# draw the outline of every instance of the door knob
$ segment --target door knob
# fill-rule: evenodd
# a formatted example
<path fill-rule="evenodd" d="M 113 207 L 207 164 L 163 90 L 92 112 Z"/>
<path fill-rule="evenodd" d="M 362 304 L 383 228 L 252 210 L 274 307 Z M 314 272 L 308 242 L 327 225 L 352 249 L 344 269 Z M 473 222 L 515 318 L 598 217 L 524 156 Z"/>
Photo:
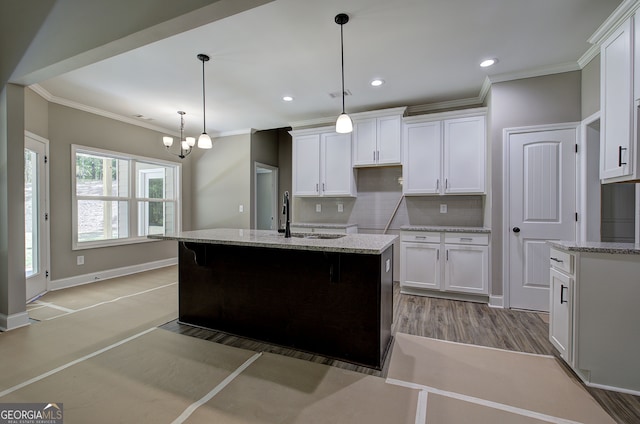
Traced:
<path fill-rule="evenodd" d="M 520 232 L 520 228 L 518 227 L 513 227 L 513 231 L 514 233 L 518 233 Z"/>

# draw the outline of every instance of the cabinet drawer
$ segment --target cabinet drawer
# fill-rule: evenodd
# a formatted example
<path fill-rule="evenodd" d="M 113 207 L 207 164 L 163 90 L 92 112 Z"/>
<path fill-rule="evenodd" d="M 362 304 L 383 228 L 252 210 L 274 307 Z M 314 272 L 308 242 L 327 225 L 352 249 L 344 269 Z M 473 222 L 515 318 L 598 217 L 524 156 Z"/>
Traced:
<path fill-rule="evenodd" d="M 440 233 L 436 232 L 412 232 L 408 233 L 401 233 L 401 241 L 408 242 L 436 243 L 440 243 Z"/>
<path fill-rule="evenodd" d="M 569 274 L 574 274 L 574 256 L 566 252 L 552 248 L 550 248 L 550 263 L 551 267 L 561 270 Z"/>
<path fill-rule="evenodd" d="M 445 233 L 445 244 L 456 244 L 479 245 L 488 245 L 488 234 L 470 233 Z"/>

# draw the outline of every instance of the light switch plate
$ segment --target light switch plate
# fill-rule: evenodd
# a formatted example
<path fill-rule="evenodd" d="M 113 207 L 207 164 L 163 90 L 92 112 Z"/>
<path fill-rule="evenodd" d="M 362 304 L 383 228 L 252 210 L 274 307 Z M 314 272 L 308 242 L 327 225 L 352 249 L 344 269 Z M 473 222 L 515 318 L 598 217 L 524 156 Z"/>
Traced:
<path fill-rule="evenodd" d="M 344 211 L 343 204 L 339 203 L 337 206 L 337 208 L 338 212 L 342 212 Z"/>
<path fill-rule="evenodd" d="M 244 209 L 243 205 L 239 205 L 239 212 L 242 213 Z"/>
<path fill-rule="evenodd" d="M 321 204 L 316 204 L 316 212 L 321 212 Z"/>
<path fill-rule="evenodd" d="M 447 213 L 447 204 L 440 204 L 440 213 Z"/>
<path fill-rule="evenodd" d="M 84 257 L 83 255 L 79 255 L 78 257 L 77 255 L 77 265 L 84 265 Z"/>

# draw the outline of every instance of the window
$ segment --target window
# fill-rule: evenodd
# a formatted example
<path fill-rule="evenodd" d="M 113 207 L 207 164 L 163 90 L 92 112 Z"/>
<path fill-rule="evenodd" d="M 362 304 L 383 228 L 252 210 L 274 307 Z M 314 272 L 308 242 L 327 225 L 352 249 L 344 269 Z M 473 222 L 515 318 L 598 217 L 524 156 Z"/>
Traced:
<path fill-rule="evenodd" d="M 79 249 L 133 243 L 145 240 L 147 234 L 175 234 L 179 227 L 179 204 L 178 187 L 180 165 L 154 159 L 144 158 L 103 150 L 73 145 L 72 150 L 73 178 L 73 249 Z"/>

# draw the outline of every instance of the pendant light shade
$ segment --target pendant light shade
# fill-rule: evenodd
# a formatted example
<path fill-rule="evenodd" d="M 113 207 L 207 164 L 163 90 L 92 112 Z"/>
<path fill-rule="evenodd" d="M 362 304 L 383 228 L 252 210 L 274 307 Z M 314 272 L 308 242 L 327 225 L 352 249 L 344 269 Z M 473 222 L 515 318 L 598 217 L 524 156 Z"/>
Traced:
<path fill-rule="evenodd" d="M 341 113 L 343 114 L 340 114 L 336 122 L 336 132 L 339 133 L 351 133 L 353 130 L 353 124 L 351 118 L 345 113 Z"/>
<path fill-rule="evenodd" d="M 203 130 L 202 134 L 198 137 L 198 147 L 204 149 L 212 149 L 212 141 L 210 136 L 206 132 L 206 114 L 205 91 L 205 62 L 210 60 L 209 55 L 203 54 L 198 54 L 197 57 L 202 63 L 202 88 L 203 110 Z"/>
<path fill-rule="evenodd" d="M 335 20 L 336 24 L 340 25 L 341 47 L 341 63 L 342 97 L 342 112 L 336 122 L 336 133 L 351 133 L 353 130 L 353 124 L 351 118 L 345 113 L 345 100 L 344 77 L 344 59 L 343 36 L 343 25 L 349 21 L 348 15 L 341 13 L 335 16 Z"/>

